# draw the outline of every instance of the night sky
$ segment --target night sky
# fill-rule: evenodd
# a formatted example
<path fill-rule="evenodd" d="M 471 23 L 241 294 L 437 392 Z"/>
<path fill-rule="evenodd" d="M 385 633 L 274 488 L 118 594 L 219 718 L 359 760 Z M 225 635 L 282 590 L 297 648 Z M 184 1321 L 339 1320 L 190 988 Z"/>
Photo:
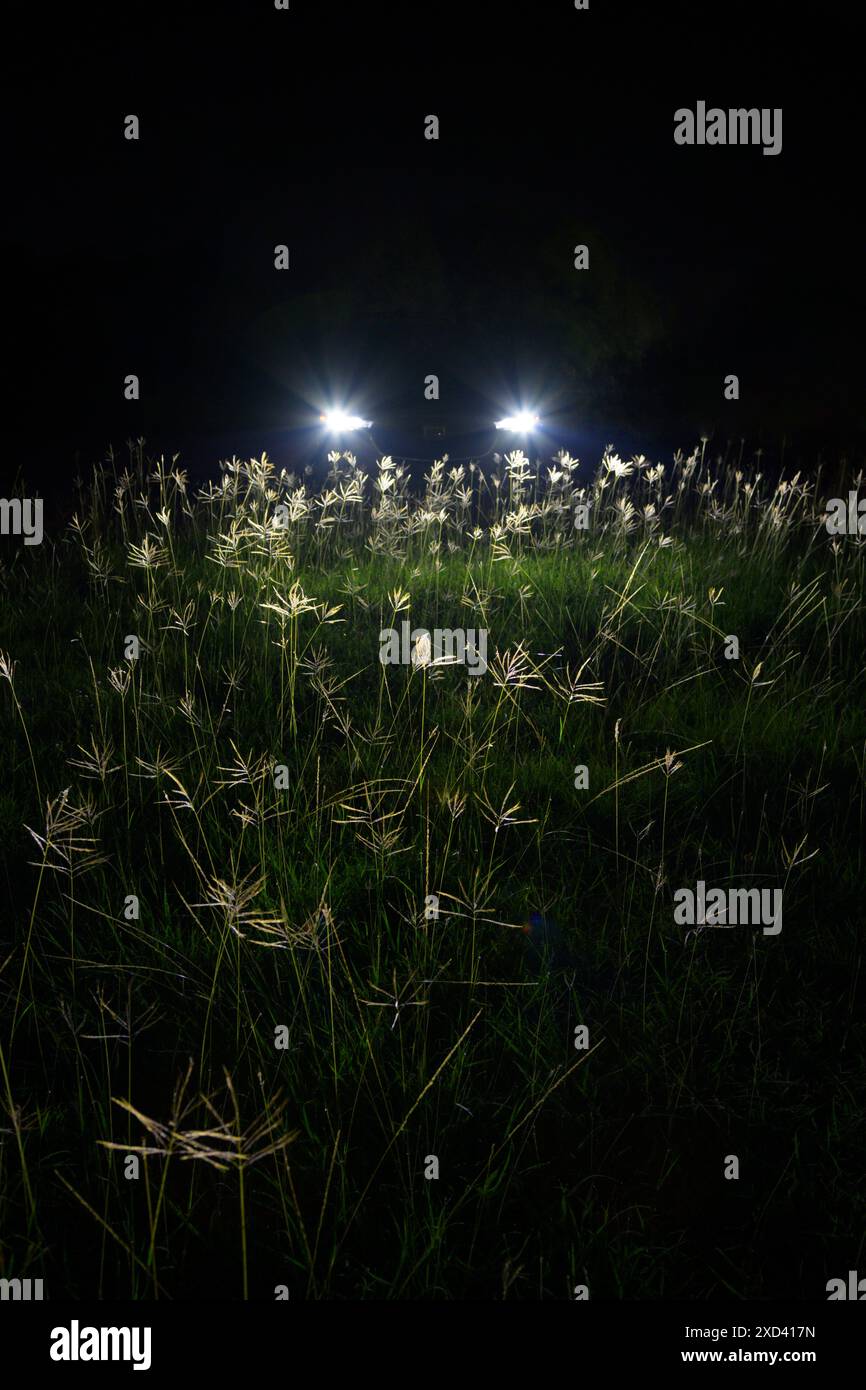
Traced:
<path fill-rule="evenodd" d="M 521 399 L 541 406 L 553 438 L 592 452 L 603 441 L 665 455 L 707 433 L 721 447 L 731 438 L 808 463 L 822 450 L 857 454 L 864 442 L 863 134 L 858 27 L 841 6 L 592 3 L 586 13 L 564 0 L 533 6 L 380 6 L 293 0 L 287 14 L 262 1 L 224 6 L 123 5 L 109 12 L 35 12 L 6 31 L 3 257 L 7 280 L 6 473 L 20 468 L 45 493 L 135 435 L 205 475 L 224 457 L 269 449 L 281 466 L 325 455 L 311 422 L 325 404 L 344 398 L 376 421 L 377 444 L 409 453 L 428 420 L 443 420 L 452 432 L 488 423 Z M 760 147 L 677 147 L 673 138 L 675 109 L 697 104 L 783 108 L 783 152 L 765 157 Z M 138 143 L 123 139 L 123 117 L 134 112 L 142 124 Z M 140 375 L 142 400 L 123 400 L 126 373 Z M 573 269 L 573 246 L 590 246 L 590 272 Z M 440 401 L 423 400 L 426 374 L 440 376 Z M 723 400 L 728 372 L 740 375 L 740 401 Z M 273 246 L 289 245 L 290 270 L 274 270 Z M 440 140 L 424 139 L 426 115 L 440 117 Z"/>

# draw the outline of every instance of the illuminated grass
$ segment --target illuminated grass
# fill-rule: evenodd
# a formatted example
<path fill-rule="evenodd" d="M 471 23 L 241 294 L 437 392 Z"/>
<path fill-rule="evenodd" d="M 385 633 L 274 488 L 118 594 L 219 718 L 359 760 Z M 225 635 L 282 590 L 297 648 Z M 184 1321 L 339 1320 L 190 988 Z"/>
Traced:
<path fill-rule="evenodd" d="M 7 757 L 0 806 L 7 912 L 0 955 L 3 1274 L 46 1278 L 49 1296 L 272 1298 L 283 1283 L 294 1297 L 568 1297 L 579 1282 L 595 1297 L 822 1296 L 827 1270 L 856 1267 L 850 1233 L 863 1225 L 856 1137 L 862 1118 L 863 1050 L 855 1045 L 863 827 L 863 545 L 826 536 L 819 486 L 715 476 L 698 453 L 659 469 L 608 453 L 594 476 L 568 458 L 537 469 L 513 454 L 498 477 L 435 466 L 419 499 L 390 460 L 368 479 L 343 455 L 317 497 L 258 461 L 225 468 L 222 487 L 191 498 L 183 475 L 137 455 L 121 478 L 102 469 L 69 532 L 3 569 L 1 725 Z M 673 922 L 672 892 L 698 879 L 785 885 L 785 929 L 777 940 L 746 931 L 685 935 Z M 489 670 L 380 665 L 379 633 L 407 618 L 418 628 L 486 628 Z M 534 909 L 556 920 L 577 967 L 550 974 L 531 961 L 520 925 Z M 721 1178 L 727 1153 L 741 1156 L 740 1183 Z M 141 1158 L 139 1180 L 124 1178 L 125 1155 Z M 579 1023 L 589 1026 L 589 1050 L 573 1048 Z M 575 766 L 589 768 L 589 788 L 575 790 Z M 439 1157 L 439 1181 L 423 1176 L 430 1154 Z M 139 660 L 124 659 L 129 635 L 140 639 Z M 739 660 L 724 657 L 729 634 L 739 637 Z"/>

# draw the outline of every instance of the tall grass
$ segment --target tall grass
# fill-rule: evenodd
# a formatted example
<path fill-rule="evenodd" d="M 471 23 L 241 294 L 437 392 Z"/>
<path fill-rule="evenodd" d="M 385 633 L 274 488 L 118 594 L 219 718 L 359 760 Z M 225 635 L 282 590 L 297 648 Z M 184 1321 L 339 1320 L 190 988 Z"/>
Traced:
<path fill-rule="evenodd" d="M 50 1296 L 272 1298 L 280 1285 L 294 1298 L 560 1298 L 587 1283 L 592 1297 L 822 1296 L 827 1276 L 857 1266 L 864 1213 L 857 1148 L 865 1074 L 857 1030 L 864 819 L 863 542 L 826 535 L 820 476 L 775 479 L 712 465 L 699 450 L 664 465 L 607 451 L 593 475 L 566 454 L 542 466 L 515 452 L 490 471 L 436 461 L 420 488 L 388 457 L 368 477 L 349 453 L 333 454 L 319 491 L 259 460 L 223 464 L 219 483 L 194 494 L 176 460 L 150 462 L 137 445 L 126 468 L 99 467 L 64 535 L 3 559 L 0 718 L 6 763 L 0 805 L 7 910 L 0 928 L 0 1276 L 44 1277 Z M 782 935 L 675 927 L 672 892 L 701 878 L 712 884 L 784 887 Z M 416 628 L 486 628 L 490 655 L 484 675 L 441 662 L 381 666 L 378 633 L 406 619 Z M 539 970 L 519 929 L 532 910 L 559 923 L 571 966 Z M 727 1154 L 740 1156 L 740 1180 L 724 1180 Z"/>

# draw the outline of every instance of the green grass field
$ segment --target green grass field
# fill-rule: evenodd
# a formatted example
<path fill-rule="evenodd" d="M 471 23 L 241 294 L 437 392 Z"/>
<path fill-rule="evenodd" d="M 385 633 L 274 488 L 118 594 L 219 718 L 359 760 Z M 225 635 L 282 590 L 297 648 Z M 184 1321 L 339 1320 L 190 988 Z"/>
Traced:
<path fill-rule="evenodd" d="M 34 548 L 4 543 L 0 629 L 2 920 L 0 924 L 0 1277 L 43 1277 L 50 1297 L 296 1299 L 572 1299 L 580 1285 L 594 1298 L 823 1298 L 826 1281 L 864 1260 L 862 965 L 864 806 L 864 541 L 827 535 L 821 478 L 773 480 L 715 468 L 701 450 L 668 463 L 505 459 L 494 472 L 436 464 L 417 493 L 389 459 L 366 478 L 350 455 L 332 455 L 327 485 L 313 493 L 262 460 L 224 466 L 220 484 L 195 493 L 176 464 L 148 463 L 139 445 L 122 473 L 113 460 L 96 472 L 70 525 Z M 677 926 L 673 893 L 697 885 L 783 889 L 783 930 Z M 487 669 L 473 676 L 461 663 L 381 664 L 380 631 L 412 627 L 487 632 Z M 534 953 L 523 926 L 534 911 L 560 928 L 559 955 Z"/>

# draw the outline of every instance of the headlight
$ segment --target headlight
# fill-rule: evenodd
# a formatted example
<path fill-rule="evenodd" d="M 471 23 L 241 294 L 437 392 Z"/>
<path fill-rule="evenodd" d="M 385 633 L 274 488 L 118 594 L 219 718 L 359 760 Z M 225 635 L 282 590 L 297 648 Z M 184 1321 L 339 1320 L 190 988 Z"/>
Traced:
<path fill-rule="evenodd" d="M 331 409 L 320 416 L 327 430 L 332 433 L 340 433 L 368 428 L 372 425 L 372 421 L 363 418 L 357 415 L 350 414 L 341 409 Z"/>
<path fill-rule="evenodd" d="M 508 416 L 494 423 L 496 428 L 523 434 L 531 433 L 539 422 L 539 417 L 534 412 L 523 410 L 512 416 Z"/>

